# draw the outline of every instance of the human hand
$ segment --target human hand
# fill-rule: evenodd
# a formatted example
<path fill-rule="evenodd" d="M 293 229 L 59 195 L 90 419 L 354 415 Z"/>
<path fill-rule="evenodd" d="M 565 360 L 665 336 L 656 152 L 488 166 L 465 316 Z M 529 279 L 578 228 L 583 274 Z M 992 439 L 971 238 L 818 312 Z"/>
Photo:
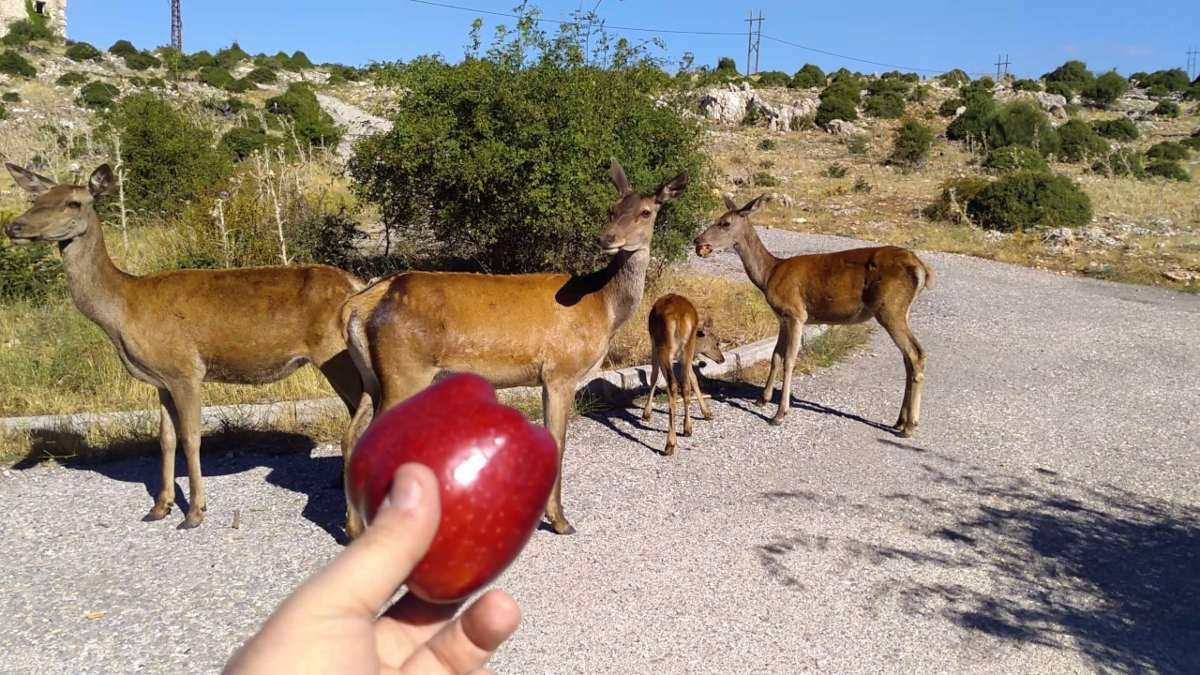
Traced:
<path fill-rule="evenodd" d="M 460 604 L 431 604 L 407 593 L 381 615 L 381 610 L 429 548 L 440 520 L 437 478 L 426 466 L 408 463 L 397 470 L 389 496 L 368 529 L 322 570 L 305 582 L 284 601 L 257 633 L 227 663 L 225 673 L 461 674 L 479 672 L 496 649 L 516 631 L 521 612 L 512 597 L 496 589 L 482 595 L 456 619 Z"/>

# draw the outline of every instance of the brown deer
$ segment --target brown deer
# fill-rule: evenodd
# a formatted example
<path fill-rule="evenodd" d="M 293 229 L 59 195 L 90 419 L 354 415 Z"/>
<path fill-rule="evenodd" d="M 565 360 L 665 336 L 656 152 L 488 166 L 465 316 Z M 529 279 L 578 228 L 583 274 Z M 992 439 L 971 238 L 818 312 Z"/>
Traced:
<path fill-rule="evenodd" d="M 667 382 L 669 429 L 667 443 L 663 451 L 663 455 L 672 455 L 676 447 L 674 391 L 680 390 L 683 406 L 683 437 L 691 436 L 693 431 L 689 395 L 694 392 L 704 419 L 712 419 L 711 409 L 703 396 L 691 365 L 697 353 L 708 357 L 717 363 L 724 363 L 724 357 L 712 328 L 711 316 L 701 323 L 696 308 L 687 298 L 676 294 L 668 294 L 656 300 L 648 316 L 648 328 L 652 344 L 650 388 L 641 419 L 651 420 L 651 412 L 660 372 L 664 372 Z M 678 356 L 684 382 L 679 388 L 674 372 L 673 362 Z"/>
<path fill-rule="evenodd" d="M 160 405 L 161 488 L 145 520 L 160 520 L 168 515 L 174 503 L 176 443 L 181 439 L 187 463 L 190 493 L 188 513 L 180 528 L 194 528 L 202 522 L 207 501 L 200 467 L 201 383 L 207 381 L 256 385 L 282 379 L 309 361 L 318 367 L 353 414 L 361 397 L 362 383 L 345 347 L 339 310 L 343 301 L 364 286 L 349 273 L 324 265 L 216 270 L 181 270 L 140 277 L 120 271 L 109 258 L 94 201 L 115 186 L 115 178 L 107 163 L 94 170 L 86 186 L 62 185 L 10 163 L 6 165 L 18 185 L 37 197 L 29 210 L 9 223 L 6 235 L 16 243 L 56 242 L 61 252 L 69 292 L 77 308 L 108 335 L 129 374 L 157 388 Z"/>
<path fill-rule="evenodd" d="M 732 247 L 739 255 L 749 278 L 762 292 L 781 323 L 764 390 L 757 404 L 766 405 L 773 393 L 775 374 L 783 365 L 781 402 L 770 424 L 779 425 L 790 409 L 791 382 L 795 361 L 802 344 L 804 326 L 807 322 L 831 324 L 858 324 L 874 317 L 887 331 L 903 355 L 907 374 L 905 394 L 895 428 L 903 436 L 911 436 L 918 425 L 926 354 L 909 327 L 909 311 L 921 289 L 932 288 L 934 271 L 910 250 L 890 246 L 855 249 L 826 254 L 802 255 L 784 259 L 776 258 L 764 246 L 750 221 L 750 214 L 759 208 L 765 197 L 760 196 L 740 208 L 725 196 L 727 211 L 695 239 L 696 253 L 702 257 Z"/>
<path fill-rule="evenodd" d="M 408 272 L 389 277 L 352 297 L 343 308 L 351 354 L 362 373 L 366 391 L 343 445 L 352 448 L 373 414 L 386 410 L 430 384 L 440 371 L 477 372 L 499 388 L 541 384 L 544 422 L 558 444 L 560 473 L 547 505 L 548 520 L 556 533 L 569 534 L 575 531 L 563 513 L 561 502 L 561 471 L 567 423 L 578 382 L 602 363 L 614 333 L 634 313 L 642 298 L 654 224 L 661 206 L 684 191 L 687 175 L 681 174 L 647 195 L 633 191 L 621 166 L 613 159 L 609 174 L 620 196 L 598 241 L 611 260 L 604 269 L 585 275 L 549 274 L 496 275 L 464 273 Z"/>

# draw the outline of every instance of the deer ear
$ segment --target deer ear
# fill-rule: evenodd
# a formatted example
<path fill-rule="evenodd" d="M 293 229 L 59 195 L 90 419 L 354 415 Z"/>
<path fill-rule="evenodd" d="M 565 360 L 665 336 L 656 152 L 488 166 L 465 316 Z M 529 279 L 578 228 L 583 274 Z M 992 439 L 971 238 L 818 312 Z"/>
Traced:
<path fill-rule="evenodd" d="M 89 192 L 95 197 L 108 193 L 115 185 L 115 177 L 111 168 L 108 164 L 103 164 L 94 171 L 89 178 L 88 183 Z"/>
<path fill-rule="evenodd" d="M 740 213 L 744 215 L 748 215 L 759 209 L 765 202 L 766 195 L 764 194 L 759 196 L 747 203 L 740 209 Z"/>
<path fill-rule="evenodd" d="M 738 207 L 732 198 L 732 197 L 727 194 L 723 194 L 722 197 L 727 211 L 733 211 L 738 210 Z"/>
<path fill-rule="evenodd" d="M 662 204 L 667 202 L 673 199 L 683 192 L 688 183 L 688 177 L 685 171 L 679 174 L 659 187 L 656 191 L 655 198 L 657 203 Z"/>
<path fill-rule="evenodd" d="M 615 158 L 611 158 L 609 173 L 612 181 L 618 192 L 621 196 L 625 196 L 633 191 L 623 168 Z"/>
<path fill-rule="evenodd" d="M 9 171 L 17 185 L 26 191 L 34 195 L 39 195 L 51 189 L 56 186 L 55 181 L 30 171 L 17 165 L 10 163 L 6 163 L 5 166 Z"/>

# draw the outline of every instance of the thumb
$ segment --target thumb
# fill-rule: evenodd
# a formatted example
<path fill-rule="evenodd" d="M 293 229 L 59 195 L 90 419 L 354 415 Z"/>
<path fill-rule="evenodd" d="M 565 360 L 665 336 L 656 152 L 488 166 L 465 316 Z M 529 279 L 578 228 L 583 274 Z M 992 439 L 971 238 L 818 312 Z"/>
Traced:
<path fill-rule="evenodd" d="M 329 565 L 308 583 L 298 603 L 309 604 L 320 613 L 345 612 L 373 619 L 398 589 L 429 548 L 440 521 L 439 490 L 437 480 L 432 471 L 424 465 L 411 463 L 401 466 L 396 473 L 388 495 L 366 532 L 351 544 Z"/>

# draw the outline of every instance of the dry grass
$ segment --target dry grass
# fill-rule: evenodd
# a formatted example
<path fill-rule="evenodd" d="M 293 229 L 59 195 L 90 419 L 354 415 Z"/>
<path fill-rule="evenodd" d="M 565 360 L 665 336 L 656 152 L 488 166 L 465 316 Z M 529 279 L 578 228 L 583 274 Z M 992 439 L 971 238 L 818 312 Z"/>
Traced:
<path fill-rule="evenodd" d="M 664 294 L 673 293 L 687 297 L 696 306 L 702 321 L 707 317 L 712 317 L 716 334 L 720 337 L 722 345 L 736 346 L 750 343 L 777 333 L 778 321 L 759 290 L 747 281 L 735 281 L 719 277 L 686 272 L 677 268 L 666 268 L 648 280 L 643 301 L 636 312 L 614 337 L 605 364 L 605 368 L 617 368 L 648 363 L 650 358 L 650 341 L 647 326 L 649 312 L 655 301 Z"/>
<path fill-rule="evenodd" d="M 1165 278 L 1163 272 L 1176 266 L 1200 270 L 1200 177 L 1188 183 L 1103 177 L 1089 172 L 1085 164 L 1057 164 L 1052 168 L 1077 180 L 1091 198 L 1098 224 L 1125 222 L 1141 226 L 1162 219 L 1170 220 L 1175 234 L 1127 238 L 1124 243 L 1135 246 L 1055 252 L 1042 245 L 1036 233 L 997 237 L 972 226 L 929 222 L 920 212 L 937 195 L 941 181 L 953 176 L 980 173 L 975 156 L 958 143 L 936 139 L 929 162 L 921 170 L 906 173 L 885 165 L 899 121 L 869 120 L 865 154 L 851 154 L 848 140 L 815 130 L 780 135 L 761 128 L 716 129 L 711 132 L 708 149 L 719 172 L 725 173 L 725 189 L 735 192 L 739 203 L 764 192 L 785 193 L 797 201 L 793 208 L 772 201 L 756 217 L 760 224 L 809 232 L 841 235 L 909 247 L 960 253 L 1034 267 L 1078 273 L 1101 268 L 1110 279 L 1192 290 L 1196 287 Z M 1131 146 L 1142 149 L 1163 140 L 1176 140 L 1191 134 L 1200 123 L 1194 111 L 1180 119 L 1157 121 Z M 909 110 L 940 134 L 947 121 L 929 114 L 936 102 Z M 754 176 L 766 165 L 780 186 L 765 188 L 754 185 Z M 830 178 L 825 171 L 834 162 L 849 169 L 843 178 Z M 1085 118 L 1112 118 L 1116 112 L 1087 112 Z M 758 143 L 766 137 L 775 140 L 773 150 L 761 150 Z M 855 191 L 854 184 L 861 180 L 872 186 L 870 192 Z M 1198 157 L 1184 164 L 1195 173 Z"/>

